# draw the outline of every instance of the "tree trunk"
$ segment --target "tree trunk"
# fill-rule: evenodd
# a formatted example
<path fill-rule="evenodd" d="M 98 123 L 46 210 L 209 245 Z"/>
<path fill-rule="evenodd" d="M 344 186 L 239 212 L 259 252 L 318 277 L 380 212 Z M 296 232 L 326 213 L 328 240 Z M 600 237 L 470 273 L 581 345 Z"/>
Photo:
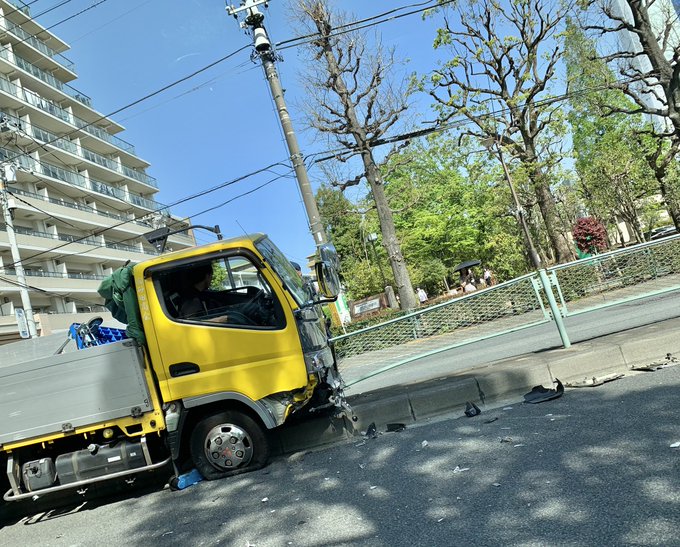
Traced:
<path fill-rule="evenodd" d="M 329 76 L 328 87 L 337 94 L 343 108 L 342 117 L 347 121 L 347 131 L 354 139 L 361 156 L 364 168 L 364 174 L 369 183 L 375 204 L 383 238 L 383 244 L 387 252 L 400 299 L 400 305 L 403 310 L 415 309 L 417 305 L 414 291 L 397 236 L 392 213 L 384 189 L 383 180 L 372 154 L 372 149 L 367 137 L 366 130 L 359 121 L 353 97 L 346 85 L 338 61 L 329 40 L 329 34 L 331 30 L 330 22 L 323 18 L 325 11 L 319 7 L 314 22 L 321 37 L 317 42 L 326 62 Z"/>
<path fill-rule="evenodd" d="M 540 170 L 534 170 L 532 177 L 532 183 L 541 215 L 551 247 L 558 263 L 568 262 L 574 259 L 574 255 L 569 244 L 557 211 L 556 203 L 543 174 Z"/>
<path fill-rule="evenodd" d="M 377 167 L 370 150 L 364 150 L 361 154 L 365 170 L 366 177 L 370 185 L 378 216 L 385 249 L 388 255 L 400 299 L 401 309 L 414 309 L 417 305 L 413 288 L 401 250 L 400 244 L 396 235 L 392 211 L 387 200 L 381 173 Z"/>

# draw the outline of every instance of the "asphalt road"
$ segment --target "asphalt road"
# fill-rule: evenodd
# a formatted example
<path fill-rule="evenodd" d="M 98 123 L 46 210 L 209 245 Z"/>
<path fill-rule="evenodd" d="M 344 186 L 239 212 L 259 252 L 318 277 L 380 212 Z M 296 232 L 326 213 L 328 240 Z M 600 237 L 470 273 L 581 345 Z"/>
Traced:
<path fill-rule="evenodd" d="M 279 458 L 259 472 L 216 482 L 204 482 L 181 492 L 159 491 L 129 499 L 94 502 L 31 516 L 0 530 L 0 545 L 45 546 L 87 546 L 97 543 L 133 546 L 165 545 L 304 546 L 360 545 L 365 546 L 438 545 L 505 546 L 680 545 L 680 450 L 669 447 L 680 439 L 680 366 L 651 373 L 643 373 L 596 388 L 569 391 L 560 399 L 536 405 L 522 405 L 516 400 L 472 418 L 447 418 L 365 440 L 360 439 L 323 450 Z"/>
<path fill-rule="evenodd" d="M 413 383 L 472 368 L 499 360 L 536 352 L 563 347 L 555 322 L 551 322 L 476 342 L 416 360 L 355 384 L 348 389 L 349 394 L 362 393 L 392 385 Z M 572 344 L 646 325 L 653 324 L 672 318 L 680 317 L 680 291 L 676 291 L 598 310 L 586 312 L 565 318 L 564 323 Z M 371 367 L 366 367 L 360 372 L 367 376 L 371 371 L 380 369 L 384 363 L 377 362 Z M 350 383 L 357 379 L 350 370 L 344 375 Z"/>

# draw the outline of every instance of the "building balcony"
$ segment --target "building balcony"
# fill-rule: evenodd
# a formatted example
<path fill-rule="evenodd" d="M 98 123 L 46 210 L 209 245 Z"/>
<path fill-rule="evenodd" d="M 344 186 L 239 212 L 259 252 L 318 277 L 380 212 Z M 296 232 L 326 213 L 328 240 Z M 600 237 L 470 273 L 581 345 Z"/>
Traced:
<path fill-rule="evenodd" d="M 90 97 L 56 78 L 50 73 L 38 67 L 21 56 L 4 47 L 0 49 L 0 57 L 10 64 L 18 68 L 56 90 L 92 109 L 92 102 Z"/>
<path fill-rule="evenodd" d="M 19 101 L 19 106 L 27 105 L 40 110 L 64 122 L 77 129 L 79 129 L 100 140 L 136 158 L 137 158 L 134 146 L 126 141 L 108 133 L 99 127 L 76 116 L 53 101 L 49 100 L 34 92 L 18 86 L 9 81 L 5 75 L 0 74 L 0 91 L 4 92 Z"/>
<path fill-rule="evenodd" d="M 77 236 L 68 234 L 50 233 L 36 230 L 15 225 L 14 230 L 17 235 L 23 235 L 45 239 L 60 241 L 93 247 L 97 247 L 117 250 L 129 253 L 136 253 L 144 255 L 157 255 L 158 253 L 154 250 L 142 249 L 139 245 L 135 246 L 123 243 L 106 241 L 100 236 L 96 237 L 90 236 Z M 6 232 L 6 226 L 0 223 L 0 231 Z M 40 244 L 44 246 L 44 241 Z"/>
<path fill-rule="evenodd" d="M 8 33 L 10 33 L 22 43 L 29 45 L 39 52 L 64 69 L 69 72 L 72 77 L 76 78 L 75 65 L 70 59 L 55 51 L 42 41 L 11 21 L 3 17 L 0 20 L 0 30 L 3 26 Z"/>
<path fill-rule="evenodd" d="M 63 234 L 49 233 L 17 226 L 15 231 L 18 247 L 40 252 L 46 258 L 56 258 L 63 257 L 62 260 L 68 260 L 70 255 L 76 256 L 93 264 L 104 262 L 123 264 L 129 260 L 142 261 L 158 254 L 155 250 L 142 249 L 141 245 L 133 246 L 122 243 L 102 241 L 103 237 L 80 237 Z M 0 248 L 9 249 L 9 244 L 7 238 L 3 237 L 6 230 L 6 225 L 0 225 Z M 24 264 L 25 269 L 31 265 L 30 261 Z"/>
<path fill-rule="evenodd" d="M 98 194 L 119 201 L 132 204 L 140 208 L 152 211 L 164 210 L 168 214 L 166 207 L 152 200 L 131 192 L 66 169 L 44 161 L 39 161 L 26 154 L 0 147 L 0 160 L 14 162 L 24 171 L 54 179 Z"/>
<path fill-rule="evenodd" d="M 5 121 L 8 128 L 18 131 L 20 136 L 22 132 L 34 141 L 56 147 L 73 155 L 105 168 L 117 175 L 122 175 L 141 183 L 158 189 L 158 184 L 156 179 L 141 171 L 132 168 L 120 162 L 113 160 L 83 146 L 78 146 L 75 142 L 57 135 L 48 130 L 33 124 L 25 122 L 19 118 L 0 110 L 0 122 Z"/>
<path fill-rule="evenodd" d="M 87 273 L 76 272 L 70 273 L 52 272 L 41 270 L 34 270 L 28 269 L 23 272 L 26 277 L 45 277 L 63 279 L 96 280 L 101 281 L 107 277 L 106 275 Z M 16 270 L 13 268 L 2 268 L 3 274 L 1 275 L 9 275 L 16 276 Z"/>
<path fill-rule="evenodd" d="M 101 228 L 114 230 L 119 233 L 121 238 L 128 237 L 132 235 L 139 237 L 153 229 L 153 222 L 132 218 L 123 214 L 117 214 L 110 211 L 104 211 L 79 203 L 60 198 L 50 197 L 21 189 L 12 187 L 11 193 L 25 197 L 28 204 L 17 203 L 19 210 L 25 207 L 27 211 L 33 211 L 33 202 L 38 201 L 42 203 L 36 203 L 35 207 L 46 210 L 45 218 L 51 215 L 66 219 L 73 223 L 77 223 L 84 230 L 95 228 Z M 193 239 L 187 232 L 170 235 L 169 241 L 173 246 L 184 247 L 196 245 Z M 68 209 L 78 211 L 75 215 L 70 213 Z M 51 208 L 48 203 L 57 206 Z"/>

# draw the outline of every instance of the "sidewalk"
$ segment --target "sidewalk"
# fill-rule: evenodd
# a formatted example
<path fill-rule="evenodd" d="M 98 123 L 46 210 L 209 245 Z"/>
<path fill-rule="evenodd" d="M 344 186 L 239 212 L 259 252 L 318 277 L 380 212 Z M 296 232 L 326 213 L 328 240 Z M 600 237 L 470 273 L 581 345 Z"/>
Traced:
<path fill-rule="evenodd" d="M 375 423 L 379 430 L 384 430 L 387 423 L 403 423 L 407 425 L 444 413 L 458 412 L 462 415 L 467 401 L 475 402 L 483 411 L 486 404 L 515 397 L 521 400 L 522 395 L 538 384 L 551 388 L 554 377 L 564 382 L 577 381 L 613 373 L 629 373 L 632 366 L 663 361 L 669 353 L 680 359 L 680 317 L 575 344 L 570 349 L 558 349 L 523 355 L 486 364 L 432 380 L 404 385 L 395 385 L 356 395 L 348 398 L 359 420 L 354 424 L 354 434 L 348 420 L 322 418 L 283 428 L 279 433 L 280 452 L 287 453 L 316 447 L 350 438 L 367 428 L 370 423 Z"/>

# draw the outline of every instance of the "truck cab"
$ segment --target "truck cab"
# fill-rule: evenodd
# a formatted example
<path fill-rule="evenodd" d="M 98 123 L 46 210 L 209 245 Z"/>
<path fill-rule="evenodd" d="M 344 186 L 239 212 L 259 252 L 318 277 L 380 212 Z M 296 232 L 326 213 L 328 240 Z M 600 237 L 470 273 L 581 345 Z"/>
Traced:
<path fill-rule="evenodd" d="M 162 255 L 127 268 L 127 277 L 114 275 L 108 285 L 112 302 L 125 303 L 129 337 L 109 344 L 101 341 L 99 324 L 81 349 L 66 345 L 60 340 L 31 340 L 12 344 L 15 357 L 0 364 L 0 454 L 10 487 L 3 500 L 14 501 L 155 469 L 172 461 L 177 473 L 195 467 L 205 479 L 215 479 L 263 467 L 270 456 L 269 430 L 278 427 L 297 411 L 333 407 L 339 412 L 349 411 L 318 303 L 332 297 L 337 283 L 334 249 L 324 248 L 317 266 L 319 293 L 305 281 L 266 235 L 254 234 Z"/>

